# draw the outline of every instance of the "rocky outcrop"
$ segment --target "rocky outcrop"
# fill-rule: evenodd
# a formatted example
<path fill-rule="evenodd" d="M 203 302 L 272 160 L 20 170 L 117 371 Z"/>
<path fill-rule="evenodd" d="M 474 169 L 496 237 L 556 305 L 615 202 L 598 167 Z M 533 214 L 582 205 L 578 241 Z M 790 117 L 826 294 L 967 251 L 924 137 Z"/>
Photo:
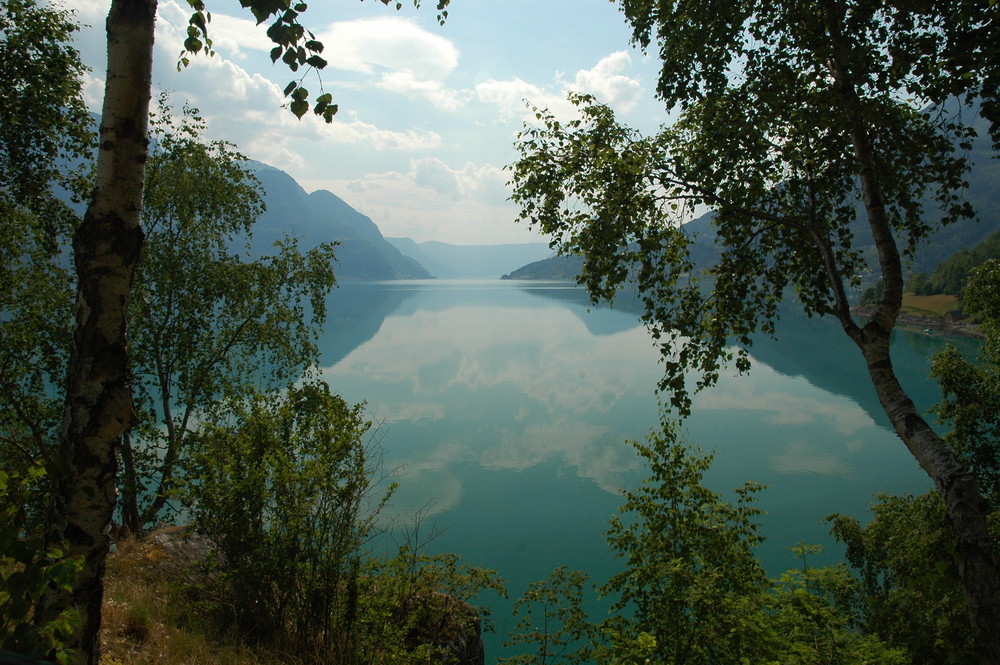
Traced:
<path fill-rule="evenodd" d="M 435 592 L 417 597 L 410 602 L 408 607 L 402 608 L 407 622 L 411 627 L 406 636 L 407 649 L 429 648 L 431 661 L 443 665 L 485 665 L 484 647 L 481 634 L 481 620 L 477 610 L 469 604 L 449 595 Z"/>
<path fill-rule="evenodd" d="M 485 665 L 484 647 L 481 632 L 481 619 L 475 607 L 451 595 L 433 591 L 419 590 L 400 602 L 392 613 L 399 625 L 406 626 L 404 645 L 407 651 L 421 650 L 428 662 L 444 665 Z M 184 585 L 204 586 L 216 579 L 217 568 L 198 565 L 212 554 L 212 543 L 210 539 L 186 526 L 160 526 L 140 540 L 126 538 L 119 540 L 116 552 L 112 555 L 119 566 L 127 567 L 150 579 L 169 579 Z"/>

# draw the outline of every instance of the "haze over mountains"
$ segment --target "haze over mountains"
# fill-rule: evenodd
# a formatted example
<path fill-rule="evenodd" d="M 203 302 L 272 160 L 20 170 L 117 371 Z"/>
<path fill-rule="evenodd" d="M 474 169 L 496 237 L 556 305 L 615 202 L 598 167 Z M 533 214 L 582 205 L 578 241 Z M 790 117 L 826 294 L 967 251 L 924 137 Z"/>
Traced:
<path fill-rule="evenodd" d="M 437 277 L 446 278 L 498 278 L 526 264 L 552 256 L 554 252 L 544 242 L 516 244 L 484 245 L 456 245 L 434 241 L 417 243 L 408 238 L 385 238 L 405 255 L 415 259 Z"/>
<path fill-rule="evenodd" d="M 448 278 L 575 279 L 582 267 L 579 257 L 568 256 L 555 257 L 545 242 L 499 245 L 456 245 L 440 242 L 416 242 L 409 238 L 385 238 L 374 221 L 356 210 L 331 192 L 320 190 L 309 194 L 287 174 L 276 168 L 255 161 L 253 166 L 264 187 L 267 210 L 255 227 L 253 248 L 261 254 L 286 233 L 297 234 L 304 249 L 322 242 L 338 241 L 336 275 L 341 280 L 375 280 Z M 910 262 L 912 271 L 929 273 L 938 264 L 962 249 L 973 246 L 1000 227 L 1000 163 L 995 159 L 988 133 L 983 126 L 968 155 L 973 166 L 967 177 L 969 184 L 964 196 L 977 210 L 979 220 L 966 220 L 938 230 L 920 247 Z M 718 249 L 714 243 L 713 213 L 709 213 L 685 225 L 695 239 L 691 253 L 697 265 L 710 266 L 718 257 Z M 855 241 L 863 250 L 875 247 L 862 214 L 853 226 Z M 928 216 L 933 215 L 933 205 L 927 205 Z"/>
<path fill-rule="evenodd" d="M 323 190 L 307 193 L 288 173 L 255 161 L 253 167 L 264 188 L 266 210 L 255 226 L 252 246 L 255 253 L 266 254 L 273 243 L 288 233 L 298 236 L 300 248 L 307 249 L 328 241 L 337 241 L 335 273 L 340 281 L 445 278 L 480 278 L 495 279 L 524 265 L 553 254 L 546 243 L 462 246 L 439 242 L 417 243 L 408 238 L 385 238 L 375 223 L 331 192 Z"/>

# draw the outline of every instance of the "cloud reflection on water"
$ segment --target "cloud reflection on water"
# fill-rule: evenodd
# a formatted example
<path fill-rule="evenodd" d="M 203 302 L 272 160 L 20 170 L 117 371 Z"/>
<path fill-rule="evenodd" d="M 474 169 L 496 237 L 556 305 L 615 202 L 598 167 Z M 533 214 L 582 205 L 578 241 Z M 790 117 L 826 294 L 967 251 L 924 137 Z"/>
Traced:
<path fill-rule="evenodd" d="M 407 469 L 404 485 L 432 483 L 443 492 L 430 511 L 442 512 L 459 500 L 459 481 L 447 468 L 468 461 L 485 468 L 519 471 L 554 460 L 613 493 L 624 484 L 624 474 L 637 469 L 636 456 L 621 440 L 642 435 L 656 419 L 654 388 L 660 372 L 657 353 L 644 330 L 640 326 L 606 335 L 594 335 L 579 317 L 563 307 L 465 306 L 387 316 L 377 334 L 322 373 L 333 386 L 359 386 L 373 418 L 385 419 L 388 427 L 387 446 Z M 621 421 L 634 423 L 623 431 L 608 424 Z M 650 414 L 637 423 L 636 412 Z"/>
<path fill-rule="evenodd" d="M 383 320 L 372 337 L 337 357 L 340 361 L 324 370 L 324 377 L 350 400 L 367 400 L 371 417 L 386 420 L 387 463 L 407 467 L 398 503 L 416 510 L 434 499 L 426 514 L 442 513 L 459 505 L 487 474 L 519 474 L 545 466 L 590 480 L 605 493 L 636 484 L 645 475 L 632 449 L 623 443 L 624 438 L 641 439 L 659 422 L 655 385 L 662 375 L 658 352 L 645 329 L 626 313 L 600 309 L 587 313 L 576 304 L 496 287 L 469 294 L 446 283 L 415 287 L 416 295 Z M 755 363 L 749 377 L 722 376 L 718 385 L 695 396 L 693 415 L 686 424 L 687 440 L 717 454 L 713 474 L 731 486 L 753 479 L 777 487 L 798 477 L 826 477 L 828 485 L 848 483 L 865 495 L 879 490 L 887 469 L 899 469 L 895 441 L 853 398 L 818 388 L 815 378 L 778 372 L 762 362 Z M 909 473 L 893 470 L 891 476 L 901 478 Z"/>

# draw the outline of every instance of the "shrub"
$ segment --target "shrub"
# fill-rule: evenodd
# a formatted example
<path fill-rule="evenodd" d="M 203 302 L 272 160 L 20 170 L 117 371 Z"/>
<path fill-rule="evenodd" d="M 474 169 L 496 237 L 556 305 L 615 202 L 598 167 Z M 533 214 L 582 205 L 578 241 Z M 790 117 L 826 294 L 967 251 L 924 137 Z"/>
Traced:
<path fill-rule="evenodd" d="M 0 471 L 0 648 L 38 658 L 53 659 L 60 663 L 70 663 L 74 654 L 64 646 L 80 623 L 80 616 L 74 608 L 44 609 L 42 601 L 45 592 L 70 591 L 83 565 L 82 557 L 64 557 L 64 546 L 47 544 L 42 526 L 33 519 L 28 508 L 31 497 L 45 480 L 46 468 L 40 464 L 33 464 L 22 475 Z"/>
<path fill-rule="evenodd" d="M 345 663 L 358 614 L 359 582 L 364 545 L 374 531 L 379 511 L 394 487 L 375 497 L 378 480 L 364 439 L 372 424 L 364 420 L 361 406 L 350 406 L 321 383 L 308 383 L 281 396 L 266 393 L 244 403 L 224 405 L 222 414 L 227 424 L 205 425 L 199 432 L 186 466 L 187 481 L 182 494 L 192 510 L 195 528 L 214 542 L 214 564 L 218 571 L 214 610 L 243 639 L 269 641 L 316 661 L 329 659 Z"/>

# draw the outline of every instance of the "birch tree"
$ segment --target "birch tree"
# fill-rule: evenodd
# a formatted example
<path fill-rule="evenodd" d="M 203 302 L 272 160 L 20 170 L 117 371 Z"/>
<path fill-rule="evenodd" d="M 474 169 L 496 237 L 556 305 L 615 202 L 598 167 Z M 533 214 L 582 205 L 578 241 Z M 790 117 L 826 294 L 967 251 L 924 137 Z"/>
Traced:
<path fill-rule="evenodd" d="M 73 641 L 80 662 L 95 664 L 99 661 L 100 608 L 103 596 L 103 575 L 109 544 L 108 528 L 115 508 L 115 489 L 118 478 L 116 452 L 122 433 L 134 422 L 126 334 L 131 288 L 141 254 L 143 235 L 140 223 L 148 141 L 148 123 L 156 0 L 112 0 L 106 24 L 108 53 L 94 190 L 83 221 L 75 233 L 73 246 L 77 280 L 73 338 L 66 381 L 66 400 L 59 445 L 65 462 L 56 499 L 61 519 L 53 528 L 53 538 L 68 540 L 71 555 L 84 557 L 85 564 L 71 598 L 60 595 L 48 599 L 52 605 L 73 603 L 81 614 L 83 627 Z M 271 0 L 245 0 L 243 4 L 259 23 L 268 23 L 267 35 L 275 44 L 270 56 L 295 71 L 310 67 L 320 69 L 326 64 L 321 55 L 323 45 L 300 23 L 306 4 Z M 203 0 L 189 0 L 192 10 L 182 63 L 191 54 L 211 52 L 210 15 Z M 301 117 L 309 108 L 331 122 L 337 109 L 329 92 L 310 99 L 309 92 L 293 81 L 286 88 L 292 112 Z M 439 20 L 444 20 L 449 0 L 438 0 Z"/>
<path fill-rule="evenodd" d="M 628 279 L 638 283 L 649 328 L 662 345 L 665 371 L 662 385 L 682 412 L 691 407 L 685 372 L 694 371 L 697 389 L 713 384 L 726 362 L 746 371 L 753 334 L 773 333 L 780 300 L 794 296 L 807 315 L 834 316 L 855 345 L 898 437 L 937 486 L 947 506 L 970 619 L 976 631 L 981 663 L 1000 663 L 1000 577 L 986 526 L 987 507 L 975 476 L 928 424 L 898 381 L 889 352 L 889 340 L 902 304 L 905 260 L 935 227 L 973 214 L 962 195 L 967 164 L 963 155 L 975 133 L 967 122 L 977 111 L 989 120 L 997 141 L 998 6 L 986 1 L 893 3 L 864 0 L 806 0 L 690 3 L 622 0 L 620 7 L 640 48 L 655 50 L 662 64 L 657 91 L 668 107 L 680 109 L 679 121 L 652 137 L 621 126 L 610 109 L 585 96 L 574 96 L 582 117 L 565 123 L 538 109 L 538 125 L 526 127 L 517 141 L 522 158 L 513 168 L 514 199 L 523 206 L 522 219 L 548 233 L 560 250 L 584 256 L 582 279 L 594 297 L 610 297 Z M 698 203 L 715 208 L 712 228 L 721 257 L 701 281 L 690 253 L 692 240 L 678 224 L 680 214 Z M 870 268 L 883 287 L 869 319 L 857 323 L 851 313 L 849 295 Z M 870 252 L 857 243 L 861 224 L 875 241 Z"/>

